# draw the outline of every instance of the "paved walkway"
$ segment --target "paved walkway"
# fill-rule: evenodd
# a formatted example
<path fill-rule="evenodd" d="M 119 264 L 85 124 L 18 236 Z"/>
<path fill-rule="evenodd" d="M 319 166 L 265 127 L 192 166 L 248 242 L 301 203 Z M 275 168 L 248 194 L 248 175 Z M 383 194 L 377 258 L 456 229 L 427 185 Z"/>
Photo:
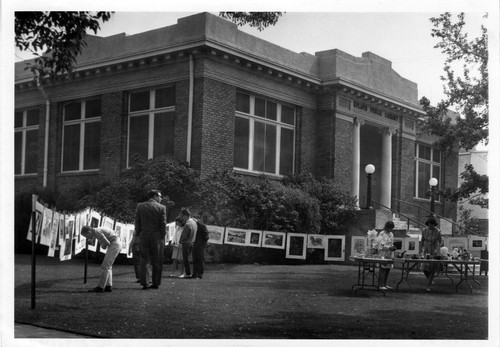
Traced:
<path fill-rule="evenodd" d="M 89 338 L 88 336 L 80 335 L 61 331 L 53 329 L 48 329 L 35 326 L 31 325 L 21 324 L 16 323 L 14 328 L 15 330 L 14 338 L 62 338 L 66 339 L 77 338 L 81 339 L 82 338 Z"/>

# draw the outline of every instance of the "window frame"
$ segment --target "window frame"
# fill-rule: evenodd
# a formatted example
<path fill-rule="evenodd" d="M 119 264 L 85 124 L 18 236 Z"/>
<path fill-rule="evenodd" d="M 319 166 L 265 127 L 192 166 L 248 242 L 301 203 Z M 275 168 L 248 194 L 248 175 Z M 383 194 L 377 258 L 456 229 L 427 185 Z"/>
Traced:
<path fill-rule="evenodd" d="M 292 158 L 292 170 L 291 175 L 295 174 L 296 148 L 297 112 L 295 106 L 283 102 L 259 95 L 252 94 L 237 90 L 237 94 L 241 94 L 249 97 L 249 114 L 235 109 L 235 118 L 248 119 L 248 153 L 247 168 L 236 167 L 233 158 L 233 170 L 254 174 L 262 174 L 279 177 L 283 177 L 288 174 L 280 173 L 281 163 L 281 146 L 282 130 L 287 129 L 293 131 Z M 263 171 L 254 169 L 255 153 L 255 129 L 256 123 L 260 123 L 267 125 L 275 126 L 276 132 L 274 142 L 274 171 L 270 172 L 266 171 L 265 163 Z M 265 100 L 266 103 L 276 103 L 276 118 L 275 120 L 262 116 L 255 115 L 255 99 Z M 282 106 L 291 108 L 294 112 L 293 125 L 282 122 Z M 266 150 L 264 148 L 264 162 Z"/>
<path fill-rule="evenodd" d="M 428 182 L 430 178 L 436 178 L 439 182 L 435 188 L 435 192 L 439 191 L 441 185 L 442 173 L 442 158 L 443 156 L 441 151 L 431 145 L 423 143 L 415 143 L 415 147 L 414 160 L 415 185 L 414 198 L 424 200 L 431 201 L 431 196 L 419 196 L 419 164 L 425 164 L 429 165 L 429 179 L 426 178 L 426 192 L 430 189 Z M 424 147 L 428 150 L 430 150 L 430 159 L 419 158 L 420 152 L 422 147 Z M 438 168 L 439 173 L 438 177 L 433 176 L 434 168 Z M 440 195 L 436 193 L 434 197 L 436 202 L 440 202 Z M 439 161 L 435 161 L 434 158 L 436 152 L 439 153 Z"/>
<path fill-rule="evenodd" d="M 14 138 L 17 133 L 21 133 L 21 172 L 16 174 L 14 166 L 14 175 L 18 177 L 23 176 L 34 176 L 38 175 L 38 165 L 39 153 L 37 153 L 37 163 L 35 172 L 26 173 L 26 165 L 27 133 L 36 130 L 37 132 L 38 143 L 39 142 L 40 132 L 40 121 L 41 111 L 40 107 L 29 107 L 31 108 L 21 109 L 15 110 L 15 114 L 21 111 L 22 115 L 22 123 L 20 127 L 16 127 L 14 123 Z M 38 120 L 37 124 L 27 125 L 28 116 L 28 112 L 38 110 Z M 15 154 L 13 159 L 16 160 Z"/>
<path fill-rule="evenodd" d="M 127 131 L 126 164 L 126 168 L 130 168 L 130 146 L 131 130 L 130 128 L 131 118 L 138 117 L 147 116 L 148 120 L 148 151 L 147 158 L 148 160 L 153 158 L 154 150 L 154 146 L 155 128 L 154 124 L 156 115 L 164 113 L 168 116 L 170 114 L 175 117 L 176 105 L 175 94 L 175 86 L 171 85 L 167 86 L 159 86 L 151 88 L 146 88 L 134 90 L 128 93 L 127 108 Z M 174 100 L 173 105 L 156 108 L 156 91 L 162 89 L 166 89 L 168 88 L 172 88 L 174 93 Z M 142 93 L 145 92 L 149 92 L 149 108 L 136 111 L 131 111 L 131 105 L 132 95 L 135 93 Z M 174 117 L 174 132 L 175 130 L 175 119 Z"/>
<path fill-rule="evenodd" d="M 62 144 L 60 169 L 62 173 L 89 172 L 95 172 L 100 170 L 101 152 L 99 154 L 99 164 L 97 168 L 86 169 L 84 168 L 85 134 L 86 125 L 92 123 L 101 123 L 102 113 L 102 98 L 98 96 L 69 101 L 64 103 L 62 107 L 62 136 L 61 140 Z M 79 155 L 78 164 L 78 169 L 74 170 L 64 170 L 65 140 L 65 131 L 67 126 L 73 126 L 78 124 L 79 128 L 79 142 L 78 157 Z M 87 102 L 100 100 L 101 106 L 100 115 L 96 117 L 86 118 Z M 72 103 L 80 103 L 80 119 L 65 120 L 66 116 L 66 107 Z M 99 150 L 101 150 L 101 142 L 99 140 Z"/>

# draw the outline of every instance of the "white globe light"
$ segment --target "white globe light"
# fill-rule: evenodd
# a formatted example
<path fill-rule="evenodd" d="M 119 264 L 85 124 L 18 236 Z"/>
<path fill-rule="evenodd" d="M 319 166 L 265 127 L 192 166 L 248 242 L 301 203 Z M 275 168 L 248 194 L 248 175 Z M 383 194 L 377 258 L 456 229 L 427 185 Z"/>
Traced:
<path fill-rule="evenodd" d="M 438 180 L 435 178 L 431 178 L 429 181 L 429 185 L 432 187 L 436 186 L 438 184 Z"/>
<path fill-rule="evenodd" d="M 367 164 L 365 168 L 365 172 L 368 174 L 373 174 L 375 171 L 375 166 L 371 164 Z"/>

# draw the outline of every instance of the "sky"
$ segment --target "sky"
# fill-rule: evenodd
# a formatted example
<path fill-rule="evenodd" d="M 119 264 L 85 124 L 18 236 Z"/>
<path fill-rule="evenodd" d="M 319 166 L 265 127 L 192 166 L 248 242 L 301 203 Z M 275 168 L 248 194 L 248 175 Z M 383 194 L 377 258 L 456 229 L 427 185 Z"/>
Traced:
<path fill-rule="evenodd" d="M 323 50 L 338 49 L 360 58 L 363 52 L 370 51 L 391 61 L 393 69 L 403 77 L 417 83 L 419 91 L 418 99 L 425 96 L 435 103 L 443 97 L 443 84 L 439 77 L 443 74 L 444 57 L 440 50 L 433 47 L 439 41 L 431 36 L 432 24 L 428 18 L 439 16 L 439 12 L 408 13 L 400 12 L 393 13 L 387 12 L 376 13 L 358 12 L 292 12 L 287 11 L 275 26 L 270 26 L 261 32 L 248 26 L 243 26 L 238 29 L 298 53 L 305 52 L 312 54 Z M 197 12 L 116 12 L 110 21 L 102 25 L 99 36 L 108 36 L 120 33 L 133 34 L 170 25 L 176 24 L 177 19 Z M 485 23 L 484 12 L 468 12 L 465 18 L 472 32 L 478 33 L 481 23 Z"/>
<path fill-rule="evenodd" d="M 439 41 L 431 36 L 432 24 L 429 19 L 439 16 L 440 12 L 432 11 L 416 12 L 367 12 L 363 11 L 341 12 L 322 11 L 304 12 L 298 10 L 286 11 L 275 26 L 271 26 L 260 32 L 254 28 L 243 26 L 238 29 L 298 53 L 305 52 L 312 54 L 323 50 L 338 49 L 360 58 L 363 52 L 370 51 L 391 61 L 393 69 L 403 77 L 418 84 L 418 99 L 425 95 L 434 104 L 443 98 L 443 83 L 439 78 L 443 74 L 444 56 L 434 45 Z M 116 11 L 109 22 L 103 23 L 97 35 L 105 37 L 120 33 L 133 34 L 176 24 L 177 19 L 203 11 L 194 12 L 174 11 Z M 483 17 L 485 12 L 474 9 L 466 13 L 466 22 L 471 35 L 478 35 L 481 24 L 487 24 Z M 26 55 L 16 52 L 16 61 L 26 59 Z"/>

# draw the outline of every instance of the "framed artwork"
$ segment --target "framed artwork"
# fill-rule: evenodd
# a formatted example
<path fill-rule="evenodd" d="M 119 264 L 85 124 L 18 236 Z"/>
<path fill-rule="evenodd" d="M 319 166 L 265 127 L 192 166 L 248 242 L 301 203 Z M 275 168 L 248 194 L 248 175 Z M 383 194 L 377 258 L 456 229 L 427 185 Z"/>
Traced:
<path fill-rule="evenodd" d="M 80 212 L 75 215 L 75 223 L 74 238 L 77 239 L 80 234 L 81 229 L 83 221 L 83 214 L 84 213 Z"/>
<path fill-rule="evenodd" d="M 99 227 L 101 219 L 101 215 L 96 211 L 91 210 L 89 214 L 89 216 L 88 225 L 92 227 L 92 228 L 96 228 Z M 88 245 L 88 250 L 91 251 L 96 252 L 97 248 L 97 239 L 94 238 Z"/>
<path fill-rule="evenodd" d="M 167 224 L 166 229 L 167 233 L 166 231 L 165 245 L 169 244 L 169 242 L 173 242 L 175 240 L 176 224 L 175 222 L 172 222 Z"/>
<path fill-rule="evenodd" d="M 363 236 L 352 236 L 351 241 L 351 251 L 350 255 L 352 256 L 356 256 L 364 254 L 367 246 L 368 245 L 368 241 L 367 237 Z"/>
<path fill-rule="evenodd" d="M 42 225 L 40 235 L 40 244 L 47 246 L 50 246 L 51 229 L 53 217 L 53 212 L 52 210 L 48 208 L 44 208 L 42 221 Z"/>
<path fill-rule="evenodd" d="M 128 251 L 128 248 L 132 240 L 135 229 L 135 225 L 133 224 L 127 224 L 126 228 L 127 232 L 127 258 L 132 258 L 133 256 L 132 251 L 129 255 Z"/>
<path fill-rule="evenodd" d="M 414 238 L 408 237 L 404 239 L 404 246 L 403 251 L 406 251 L 406 254 L 410 255 L 414 254 L 418 254 L 420 250 L 419 247 L 419 240 L 418 238 Z"/>
<path fill-rule="evenodd" d="M 327 261 L 343 261 L 345 258 L 345 236 L 341 235 L 326 235 L 325 238 L 325 246 L 326 244 L 324 260 Z"/>
<path fill-rule="evenodd" d="M 49 257 L 54 257 L 55 251 L 57 245 L 58 237 L 59 222 L 60 218 L 60 214 L 56 211 L 54 211 L 53 214 L 53 221 L 51 227 L 51 233 L 48 254 Z"/>
<path fill-rule="evenodd" d="M 118 234 L 122 245 L 122 250 L 121 248 L 120 254 L 127 254 L 128 250 L 127 236 L 126 225 L 122 223 L 117 221 L 115 225 L 115 230 L 117 234 Z"/>
<path fill-rule="evenodd" d="M 65 225 L 63 242 L 61 243 L 60 254 L 60 260 L 62 261 L 71 259 L 72 253 L 73 235 L 74 231 L 75 217 L 74 215 L 65 215 L 64 224 Z"/>
<path fill-rule="evenodd" d="M 224 238 L 224 227 L 208 225 L 207 226 L 209 237 L 208 243 L 215 244 L 223 244 Z"/>
<path fill-rule="evenodd" d="M 261 246 L 262 236 L 262 231 L 256 230 L 249 230 L 248 229 L 247 234 L 246 246 L 259 247 Z"/>
<path fill-rule="evenodd" d="M 286 258 L 295 259 L 306 259 L 307 241 L 307 234 L 291 233 L 287 233 L 286 252 Z"/>
<path fill-rule="evenodd" d="M 307 234 L 307 248 L 325 249 L 325 242 L 324 235 L 313 234 L 309 234 L 308 236 Z"/>
<path fill-rule="evenodd" d="M 281 249 L 285 249 L 285 240 L 286 234 L 285 232 L 263 231 L 263 234 L 262 247 L 271 248 Z"/>
<path fill-rule="evenodd" d="M 65 223 L 66 215 L 62 213 L 60 214 L 59 215 L 59 221 L 58 234 L 57 245 L 61 246 L 64 241 L 65 233 Z"/>
<path fill-rule="evenodd" d="M 469 251 L 476 251 L 485 250 L 485 238 L 480 236 L 469 236 Z"/>
<path fill-rule="evenodd" d="M 75 255 L 80 253 L 85 247 L 85 243 L 86 239 L 82 236 L 80 230 L 83 225 L 85 225 L 85 221 L 86 216 L 85 213 L 81 213 L 76 215 L 75 222 L 75 244 L 74 253 Z"/>
<path fill-rule="evenodd" d="M 247 245 L 246 244 L 247 230 L 234 228 L 229 228 L 229 226 L 226 230 L 224 243 L 227 244 L 243 246 Z"/>
<path fill-rule="evenodd" d="M 36 236 L 35 238 L 35 242 L 39 241 L 42 225 L 44 206 L 37 201 L 35 205 L 35 222 L 36 226 L 35 231 Z M 32 239 L 32 219 L 30 214 L 30 222 L 29 229 L 27 235 L 27 240 L 31 241 Z"/>
<path fill-rule="evenodd" d="M 402 251 L 404 246 L 403 242 L 403 238 L 394 238 L 393 244 L 395 247 L 397 251 Z"/>
<path fill-rule="evenodd" d="M 101 225 L 100 226 L 109 228 L 110 229 L 114 230 L 114 220 L 112 218 L 105 216 L 103 216 L 101 221 Z"/>

